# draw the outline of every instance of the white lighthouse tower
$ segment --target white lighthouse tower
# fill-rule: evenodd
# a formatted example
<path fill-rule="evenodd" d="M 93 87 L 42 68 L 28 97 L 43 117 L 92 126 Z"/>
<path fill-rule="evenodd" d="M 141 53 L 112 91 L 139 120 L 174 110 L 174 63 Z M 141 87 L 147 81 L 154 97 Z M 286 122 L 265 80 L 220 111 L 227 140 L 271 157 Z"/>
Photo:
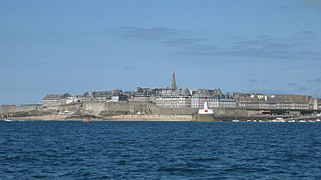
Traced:
<path fill-rule="evenodd" d="M 199 109 L 198 114 L 214 114 L 214 113 L 213 109 L 209 109 L 208 106 L 208 98 L 205 98 L 204 106 L 203 109 Z"/>
<path fill-rule="evenodd" d="M 214 117 L 214 113 L 213 109 L 209 109 L 208 106 L 208 98 L 205 98 L 204 106 L 203 109 L 199 109 L 197 113 L 193 114 L 193 120 L 197 122 L 211 122 L 215 121 Z"/>

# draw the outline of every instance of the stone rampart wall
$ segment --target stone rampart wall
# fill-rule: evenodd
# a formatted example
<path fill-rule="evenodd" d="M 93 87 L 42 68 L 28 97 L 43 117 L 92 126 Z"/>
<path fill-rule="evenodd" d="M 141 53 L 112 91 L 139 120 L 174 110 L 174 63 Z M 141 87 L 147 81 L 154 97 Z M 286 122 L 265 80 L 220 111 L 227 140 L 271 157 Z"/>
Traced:
<path fill-rule="evenodd" d="M 152 114 L 159 111 L 157 106 L 153 104 L 145 103 L 122 102 L 115 102 L 99 103 L 89 102 L 87 103 L 83 103 L 82 107 L 81 108 L 82 110 L 90 112 L 97 114 L 101 113 L 103 111 L 123 112 L 127 112 L 131 114 L 135 114 L 139 113 L 144 114 Z"/>
<path fill-rule="evenodd" d="M 246 116 L 248 115 L 248 111 L 244 109 L 240 109 L 228 108 L 214 108 L 213 111 L 214 109 L 214 114 L 217 115 L 233 116 L 235 115 L 242 116 Z"/>
<path fill-rule="evenodd" d="M 61 112 L 68 111 L 73 112 L 78 110 L 82 105 L 83 104 L 78 103 L 76 104 L 70 104 L 58 106 L 46 107 L 43 108 L 44 111 L 54 111 Z"/>
<path fill-rule="evenodd" d="M 46 111 L 51 112 L 49 111 L 63 112 L 67 111 L 72 112 L 80 111 L 92 114 L 98 115 L 103 112 L 123 112 L 127 114 L 144 114 L 167 115 L 191 115 L 199 110 L 196 108 L 161 108 L 152 103 L 124 102 L 106 102 L 102 103 L 96 102 L 87 102 L 83 103 L 78 103 L 58 106 L 56 107 L 44 107 L 37 105 L 24 105 L 20 106 L 10 105 L 4 105 L 0 106 L 0 112 L 4 114 L 19 112 L 27 112 L 36 110 L 39 111 Z M 224 108 L 214 108 L 214 113 L 217 115 L 223 115 L 234 116 L 235 114 L 240 115 L 247 115 L 247 110 L 239 110 Z"/>
<path fill-rule="evenodd" d="M 41 105 L 23 105 L 19 106 L 13 105 L 1 105 L 0 108 L 0 113 L 6 114 L 10 113 L 21 112 L 26 112 L 39 110 L 41 109 Z"/>
<path fill-rule="evenodd" d="M 131 114 L 135 114 L 139 113 L 144 114 L 168 115 L 191 115 L 199 110 L 196 108 L 162 108 L 158 107 L 154 104 L 149 103 L 125 102 L 111 103 L 113 102 L 103 103 L 95 103 L 89 102 L 91 103 L 84 103 L 82 106 L 82 110 L 90 112 L 97 114 L 101 113 L 103 111 L 111 111 L 116 112 L 118 111 L 127 112 Z M 232 108 L 231 109 L 225 108 L 214 108 L 214 113 L 218 115 L 227 115 L 234 116 L 235 114 L 240 115 L 248 115 L 246 110 L 236 110 Z"/>
<path fill-rule="evenodd" d="M 5 113 L 3 114 L 15 112 L 16 108 L 16 106 L 14 105 L 1 105 L 0 109 L 0 113 Z"/>

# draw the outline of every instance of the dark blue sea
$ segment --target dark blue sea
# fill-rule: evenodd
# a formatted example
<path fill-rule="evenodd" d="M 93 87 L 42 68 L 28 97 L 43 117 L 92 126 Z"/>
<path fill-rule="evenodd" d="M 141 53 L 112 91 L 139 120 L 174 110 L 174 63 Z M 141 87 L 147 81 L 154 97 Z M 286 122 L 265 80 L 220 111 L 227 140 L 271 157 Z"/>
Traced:
<path fill-rule="evenodd" d="M 68 122 L 54 121 L 28 121 L 22 122 L 16 121 L 10 122 L 0 121 L 0 179 L 321 179 L 321 123 L 200 123 L 178 122 L 92 122 L 88 123 L 72 121 Z"/>

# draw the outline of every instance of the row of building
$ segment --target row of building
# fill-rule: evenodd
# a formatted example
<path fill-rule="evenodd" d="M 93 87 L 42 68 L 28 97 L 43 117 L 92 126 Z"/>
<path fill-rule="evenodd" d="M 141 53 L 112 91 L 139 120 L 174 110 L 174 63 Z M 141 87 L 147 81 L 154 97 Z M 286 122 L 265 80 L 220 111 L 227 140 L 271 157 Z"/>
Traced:
<path fill-rule="evenodd" d="M 274 95 L 253 93 L 233 93 L 235 94 L 224 93 L 219 89 L 210 90 L 204 89 L 193 90 L 177 88 L 176 83 L 175 74 L 173 73 L 171 88 L 142 88 L 138 87 L 136 91 L 125 91 L 118 89 L 111 91 L 103 91 L 87 92 L 82 95 L 73 96 L 69 93 L 61 94 L 49 94 L 43 98 L 43 106 L 47 107 L 58 106 L 71 103 L 90 102 L 127 102 L 148 103 L 152 103 L 161 108 L 202 108 L 205 100 L 206 99 L 210 108 L 227 108 L 250 109 L 263 109 L 261 110 L 269 109 L 292 110 L 321 110 L 321 99 L 314 98 L 310 96 L 300 95 L 282 95 L 278 94 Z"/>
<path fill-rule="evenodd" d="M 210 90 L 202 89 L 194 91 L 186 89 L 151 89 L 145 88 L 141 92 L 139 87 L 137 92 L 124 92 L 120 90 L 114 91 L 87 92 L 82 95 L 73 96 L 69 93 L 61 94 L 49 94 L 43 98 L 43 106 L 48 107 L 58 106 L 66 104 L 85 102 L 126 102 L 149 103 L 153 103 L 162 108 L 202 108 L 202 107 L 206 98 L 207 99 L 209 107 L 214 108 L 220 108 L 218 107 L 227 108 L 252 109 L 282 109 L 315 110 L 321 110 L 321 99 L 314 98 L 310 96 L 300 95 L 279 95 L 281 94 L 273 95 L 266 94 L 244 93 L 224 94 L 220 89 Z"/>

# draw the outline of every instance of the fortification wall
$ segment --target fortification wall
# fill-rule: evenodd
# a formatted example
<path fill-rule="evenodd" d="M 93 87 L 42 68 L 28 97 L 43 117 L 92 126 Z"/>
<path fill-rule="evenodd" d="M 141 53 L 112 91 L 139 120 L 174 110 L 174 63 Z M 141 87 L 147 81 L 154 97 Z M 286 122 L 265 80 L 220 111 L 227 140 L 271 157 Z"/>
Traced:
<path fill-rule="evenodd" d="M 19 112 L 40 111 L 47 112 L 54 111 L 59 112 L 63 112 L 67 111 L 72 112 L 81 111 L 98 115 L 105 111 L 106 115 L 115 113 L 136 114 L 144 114 L 167 115 L 191 115 L 196 112 L 197 112 L 198 108 L 162 108 L 158 107 L 154 104 L 150 103 L 126 102 L 108 102 L 104 103 L 94 102 L 86 102 L 84 103 L 78 103 L 58 106 L 56 107 L 43 107 L 39 105 L 24 105 L 20 106 L 10 105 L 2 105 L 0 108 L 0 113 L 5 114 Z M 247 110 L 239 110 L 224 108 L 214 108 L 214 115 L 225 115 L 229 116 L 240 115 L 247 116 L 248 114 Z"/>
<path fill-rule="evenodd" d="M 0 113 L 6 114 L 10 113 L 21 112 L 27 112 L 31 111 L 40 110 L 42 108 L 41 105 L 36 104 L 34 105 L 23 105 L 19 106 L 13 105 L 1 105 L 0 108 Z"/>
<path fill-rule="evenodd" d="M 144 114 L 167 115 L 191 115 L 196 112 L 197 112 L 198 108 L 160 108 L 155 105 L 156 104 L 148 103 L 126 102 L 108 102 L 104 103 L 94 102 L 85 102 L 87 103 L 66 105 L 57 107 L 51 107 L 50 110 L 54 110 L 62 112 L 65 111 L 75 111 L 80 109 L 86 112 L 91 113 L 98 115 L 102 112 L 122 112 L 130 114 Z M 214 108 L 214 113 L 217 115 L 223 115 L 234 116 L 235 114 L 240 115 L 248 115 L 247 110 L 239 110 L 224 108 Z"/>
<path fill-rule="evenodd" d="M 20 105 L 22 106 L 17 106 L 16 109 L 17 112 L 25 112 L 39 110 L 41 109 L 41 105 Z"/>
<path fill-rule="evenodd" d="M 102 111 L 121 112 L 127 112 L 131 114 L 135 114 L 139 113 L 144 114 L 168 115 L 191 115 L 196 112 L 197 112 L 198 108 L 160 108 L 156 106 L 157 105 L 151 103 L 123 102 L 116 102 L 98 103 L 88 102 L 90 103 L 85 103 L 83 104 L 81 109 L 85 111 L 90 112 L 97 114 L 101 113 Z M 231 109 L 227 108 L 214 108 L 213 110 L 216 115 L 226 115 L 230 116 L 239 115 L 247 116 L 248 115 L 247 110 L 240 110 L 242 109 L 237 110 L 232 108 Z"/>
<path fill-rule="evenodd" d="M 214 109 L 214 114 L 217 115 L 221 116 L 223 115 L 228 116 L 232 116 L 236 115 L 241 116 L 248 116 L 248 111 L 244 109 L 240 109 L 228 108 L 214 108 L 213 111 Z"/>
<path fill-rule="evenodd" d="M 144 114 L 152 114 L 159 111 L 157 106 L 153 104 L 146 103 L 142 103 L 122 102 L 112 102 L 100 103 L 88 102 L 83 104 L 81 108 L 83 110 L 97 114 L 101 113 L 102 111 L 121 112 L 127 112 L 131 114 L 135 114 L 139 113 Z"/>
<path fill-rule="evenodd" d="M 15 112 L 16 108 L 16 106 L 14 105 L 1 105 L 0 112 L 4 114 L 9 113 Z"/>
<path fill-rule="evenodd" d="M 79 103 L 77 104 L 68 104 L 59 106 L 55 106 L 47 107 L 43 108 L 44 111 L 56 111 L 61 112 L 68 111 L 73 112 L 78 110 L 78 109 L 83 105 Z"/>
<path fill-rule="evenodd" d="M 196 112 L 197 112 L 198 109 L 196 108 L 160 108 L 158 113 L 156 114 L 162 115 L 160 114 L 173 115 L 191 115 Z"/>
<path fill-rule="evenodd" d="M 138 114 L 136 113 L 145 114 L 150 114 L 163 115 L 161 114 L 170 115 L 190 115 L 196 111 L 198 110 L 194 108 L 160 108 L 156 106 L 157 105 L 150 103 L 124 102 L 120 102 L 114 103 L 116 102 L 99 103 L 87 102 L 89 103 L 84 103 L 81 109 L 85 111 L 97 114 L 101 113 L 102 111 L 119 112 L 127 112 L 130 114 Z"/>

